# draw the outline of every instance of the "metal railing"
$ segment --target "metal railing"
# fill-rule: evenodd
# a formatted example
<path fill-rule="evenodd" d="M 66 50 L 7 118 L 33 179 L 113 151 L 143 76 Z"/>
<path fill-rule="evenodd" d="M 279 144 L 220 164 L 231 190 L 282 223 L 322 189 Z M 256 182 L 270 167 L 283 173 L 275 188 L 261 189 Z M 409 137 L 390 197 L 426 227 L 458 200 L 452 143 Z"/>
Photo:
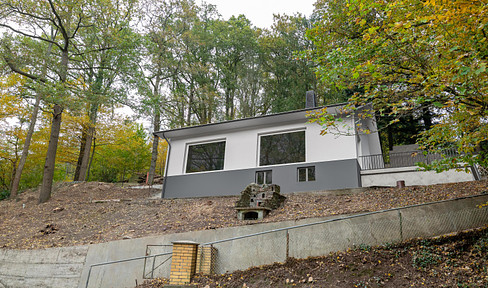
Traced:
<path fill-rule="evenodd" d="M 391 152 L 388 154 L 377 154 L 365 156 L 359 156 L 358 159 L 361 170 L 371 170 L 389 168 L 394 168 L 415 166 L 419 163 L 433 164 L 433 161 L 460 155 L 453 149 L 448 149 L 440 153 L 424 153 L 423 151 L 415 150 L 417 151 L 397 152 Z"/>
<path fill-rule="evenodd" d="M 325 255 L 330 252 L 344 250 L 353 246 L 368 245 L 378 245 L 386 243 L 401 242 L 410 238 L 436 236 L 468 229 L 481 227 L 488 224 L 488 207 L 482 207 L 478 204 L 488 202 L 488 194 L 482 194 L 452 199 L 413 205 L 340 217 L 314 222 L 280 228 L 202 243 L 201 247 L 210 246 L 216 253 L 211 254 L 213 266 L 211 270 L 218 274 L 278 262 L 284 262 L 289 258 L 304 258 Z M 162 277 L 153 273 L 157 267 L 155 263 L 155 257 L 168 256 L 164 263 L 171 259 L 172 253 L 168 252 L 94 264 L 90 266 L 85 288 L 88 288 L 92 268 L 137 260 L 144 260 L 144 266 L 148 265 L 147 259 L 153 257 L 152 269 L 149 274 L 144 271 L 145 276 Z M 436 209 L 412 210 L 420 207 L 439 204 L 447 206 Z M 148 245 L 152 246 L 168 246 L 166 245 Z"/>
<path fill-rule="evenodd" d="M 482 201 L 488 201 L 487 195 L 476 195 L 450 200 L 446 200 L 358 214 L 341 217 L 310 223 L 275 229 L 200 244 L 200 246 L 212 246 L 216 252 L 212 255 L 213 271 L 218 274 L 279 262 L 283 263 L 289 258 L 305 258 L 325 255 L 330 252 L 344 250 L 354 246 L 365 245 L 378 245 L 386 243 L 398 242 L 417 237 L 423 237 L 436 236 L 472 228 L 481 227 L 488 224 L 488 207 L 480 208 L 476 206 L 438 210 L 442 212 L 432 212 L 430 208 L 424 215 L 407 210 L 430 205 L 434 205 L 478 197 L 483 197 Z"/>
<path fill-rule="evenodd" d="M 123 259 L 119 260 L 103 262 L 94 264 L 91 264 L 88 273 L 85 285 L 85 288 L 89 288 L 89 282 L 91 277 L 92 269 L 95 267 L 99 267 L 109 265 L 117 264 L 135 261 L 140 260 L 144 260 L 144 267 L 146 264 L 146 260 L 149 258 L 153 258 L 161 256 L 168 256 L 168 259 L 164 261 L 165 263 L 171 259 L 172 257 L 172 252 L 168 252 L 164 253 L 159 254 L 142 256 Z M 143 273 L 143 279 L 147 279 L 145 274 L 145 270 Z M 151 275 L 153 275 L 152 271 L 151 273 L 150 271 Z"/>
<path fill-rule="evenodd" d="M 154 273 L 156 270 L 167 269 L 169 270 L 170 266 L 168 262 L 172 257 L 166 253 L 172 253 L 172 245 L 146 245 L 146 256 L 150 256 L 152 259 L 152 261 L 147 261 L 150 259 L 145 257 L 144 262 L 143 279 L 154 279 Z M 161 260 L 158 262 L 156 261 L 158 257 L 162 257 L 166 255 L 165 259 Z M 162 250 L 166 252 L 154 252 L 159 250 Z M 160 256 L 160 254 L 164 254 Z M 145 271 L 150 270 L 147 272 Z"/>

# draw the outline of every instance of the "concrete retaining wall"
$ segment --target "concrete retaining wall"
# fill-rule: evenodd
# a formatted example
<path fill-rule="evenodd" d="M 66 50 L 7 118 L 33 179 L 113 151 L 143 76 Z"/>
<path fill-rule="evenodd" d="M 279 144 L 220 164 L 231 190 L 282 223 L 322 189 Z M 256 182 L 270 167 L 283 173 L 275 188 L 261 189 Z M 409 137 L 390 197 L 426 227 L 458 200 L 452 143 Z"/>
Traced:
<path fill-rule="evenodd" d="M 478 208 L 479 204 L 488 202 L 488 195 L 481 196 L 416 206 L 390 211 L 365 215 L 357 215 L 352 218 L 340 220 L 336 217 L 262 224 L 183 233 L 117 241 L 94 245 L 78 247 L 57 248 L 34 251 L 0 250 L 0 282 L 6 287 L 85 287 L 86 279 L 91 264 L 142 256 L 146 255 L 146 246 L 169 244 L 173 241 L 188 240 L 203 243 L 319 221 L 335 221 L 321 224 L 265 234 L 259 236 L 220 243 L 213 245 L 217 250 L 216 274 L 276 262 L 283 262 L 287 255 L 298 258 L 325 255 L 331 252 L 362 244 L 373 245 L 389 242 L 396 242 L 415 237 L 435 236 L 481 226 L 488 225 L 488 207 Z M 132 287 L 143 281 L 144 260 L 139 260 L 98 267 L 93 267 L 88 287 Z M 169 261 L 155 270 L 154 277 L 169 277 Z M 166 252 L 168 248 L 155 246 L 150 253 Z M 158 257 L 156 267 L 168 257 Z M 146 268 L 152 266 L 150 260 L 146 264 Z"/>
<path fill-rule="evenodd" d="M 23 288 L 27 287 L 34 288 L 44 288 L 49 287 L 56 288 L 77 287 L 83 269 L 86 256 L 88 250 L 88 246 L 81 246 L 77 247 L 72 247 L 54 248 L 39 250 L 0 250 L 0 287 L 5 288 Z"/>
<path fill-rule="evenodd" d="M 396 186 L 397 181 L 404 180 L 406 186 L 417 185 L 430 185 L 446 183 L 463 182 L 475 180 L 473 174 L 462 171 L 451 170 L 438 173 L 434 171 L 418 171 L 419 167 L 413 166 L 415 167 L 408 167 L 392 168 L 361 171 L 361 181 L 362 187 L 381 186 L 391 187 Z"/>

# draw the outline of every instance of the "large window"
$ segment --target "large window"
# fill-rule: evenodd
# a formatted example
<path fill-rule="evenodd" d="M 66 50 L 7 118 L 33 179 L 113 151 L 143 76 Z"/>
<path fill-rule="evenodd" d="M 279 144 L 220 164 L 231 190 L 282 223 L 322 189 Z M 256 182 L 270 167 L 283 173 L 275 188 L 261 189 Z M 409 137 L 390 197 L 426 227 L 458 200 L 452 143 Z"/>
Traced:
<path fill-rule="evenodd" d="M 224 166 L 225 144 L 225 140 L 220 142 L 216 142 L 201 144 L 189 145 L 187 158 L 186 173 L 219 170 L 223 170 Z"/>
<path fill-rule="evenodd" d="M 297 132 L 294 132 L 261 136 L 260 141 L 260 155 L 259 164 L 260 166 L 291 163 L 305 162 L 305 131 L 301 131 Z"/>

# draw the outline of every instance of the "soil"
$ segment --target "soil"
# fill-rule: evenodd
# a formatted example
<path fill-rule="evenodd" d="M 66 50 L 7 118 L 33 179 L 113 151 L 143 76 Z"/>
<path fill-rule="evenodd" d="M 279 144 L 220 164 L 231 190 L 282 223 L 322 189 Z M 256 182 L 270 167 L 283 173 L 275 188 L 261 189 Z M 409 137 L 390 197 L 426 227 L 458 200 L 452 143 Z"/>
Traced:
<path fill-rule="evenodd" d="M 266 222 L 272 222 L 379 210 L 478 194 L 487 192 L 488 181 L 467 182 L 427 186 L 410 186 L 403 188 L 370 188 L 361 193 L 339 196 L 328 193 L 301 193 L 284 195 L 288 197 L 282 207 L 273 211 L 261 221 L 252 220 L 244 221 L 237 220 L 234 204 L 238 200 L 238 196 L 226 197 L 213 197 L 178 199 L 163 199 L 150 197 L 161 191 L 156 189 L 134 189 L 113 184 L 95 182 L 81 183 L 58 183 L 53 191 L 52 197 L 47 203 L 37 204 L 39 191 L 31 190 L 21 193 L 17 200 L 8 200 L 0 201 L 0 248 L 15 249 L 35 249 L 51 247 L 81 245 L 155 235 L 217 228 Z"/>
<path fill-rule="evenodd" d="M 276 263 L 272 265 L 251 268 L 245 271 L 236 271 L 231 274 L 209 276 L 197 275 L 192 282 L 197 287 L 261 287 L 381 287 L 488 287 L 488 228 L 485 228 L 442 237 L 427 239 L 419 239 L 399 244 L 373 247 L 362 246 L 343 252 L 333 253 L 327 256 L 300 260 L 292 259 L 283 264 Z M 136 287 L 139 288 L 155 288 L 162 287 L 163 279 L 157 279 Z"/>

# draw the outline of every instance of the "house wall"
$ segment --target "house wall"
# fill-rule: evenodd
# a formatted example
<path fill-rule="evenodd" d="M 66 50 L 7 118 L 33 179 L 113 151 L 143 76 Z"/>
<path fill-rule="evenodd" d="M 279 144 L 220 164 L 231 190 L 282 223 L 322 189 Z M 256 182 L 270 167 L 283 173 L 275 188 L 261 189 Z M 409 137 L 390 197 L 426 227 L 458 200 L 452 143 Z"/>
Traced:
<path fill-rule="evenodd" d="M 258 157 L 259 153 L 259 139 L 260 135 L 271 133 L 297 131 L 305 129 L 306 145 L 306 162 L 319 162 L 350 159 L 357 158 L 356 149 L 355 136 L 339 136 L 333 133 L 320 136 L 321 126 L 314 124 L 306 123 L 305 114 L 302 122 L 286 123 L 279 126 L 268 126 L 252 127 L 252 129 L 244 129 L 205 136 L 181 139 L 170 139 L 171 145 L 171 154 L 168 159 L 168 176 L 185 175 L 185 168 L 188 145 L 219 140 L 226 140 L 224 167 L 224 171 L 247 169 L 259 167 Z M 353 125 L 352 119 L 345 119 L 344 122 L 346 127 L 341 129 L 345 130 Z M 199 172 L 190 174 L 211 173 L 215 173 L 214 172 Z"/>
<path fill-rule="evenodd" d="M 347 188 L 356 188 L 361 187 L 359 166 L 356 159 L 342 160 L 294 164 L 276 165 L 257 168 L 204 172 L 170 176 L 166 177 L 166 188 L 163 197 L 168 198 L 238 195 L 249 184 L 255 181 L 255 172 L 262 170 L 272 170 L 273 183 L 279 185 L 282 193 L 321 190 L 329 190 Z M 298 182 L 297 172 L 297 168 L 311 166 L 315 166 L 316 180 L 307 182 Z"/>
<path fill-rule="evenodd" d="M 474 174 L 463 171 L 457 171 L 454 169 L 437 173 L 434 171 L 422 171 L 416 166 L 412 166 L 410 167 L 388 168 L 383 169 L 369 170 L 361 171 L 361 179 L 362 187 L 382 186 L 393 187 L 397 185 L 397 181 L 405 181 L 405 186 L 420 185 L 432 185 L 436 184 L 475 181 Z"/>
<path fill-rule="evenodd" d="M 377 129 L 376 122 L 371 118 L 361 120 L 361 125 L 362 129 L 365 129 L 372 132 L 368 134 L 361 131 L 358 135 L 358 156 L 375 155 L 382 154 L 380 141 L 379 136 Z"/>

